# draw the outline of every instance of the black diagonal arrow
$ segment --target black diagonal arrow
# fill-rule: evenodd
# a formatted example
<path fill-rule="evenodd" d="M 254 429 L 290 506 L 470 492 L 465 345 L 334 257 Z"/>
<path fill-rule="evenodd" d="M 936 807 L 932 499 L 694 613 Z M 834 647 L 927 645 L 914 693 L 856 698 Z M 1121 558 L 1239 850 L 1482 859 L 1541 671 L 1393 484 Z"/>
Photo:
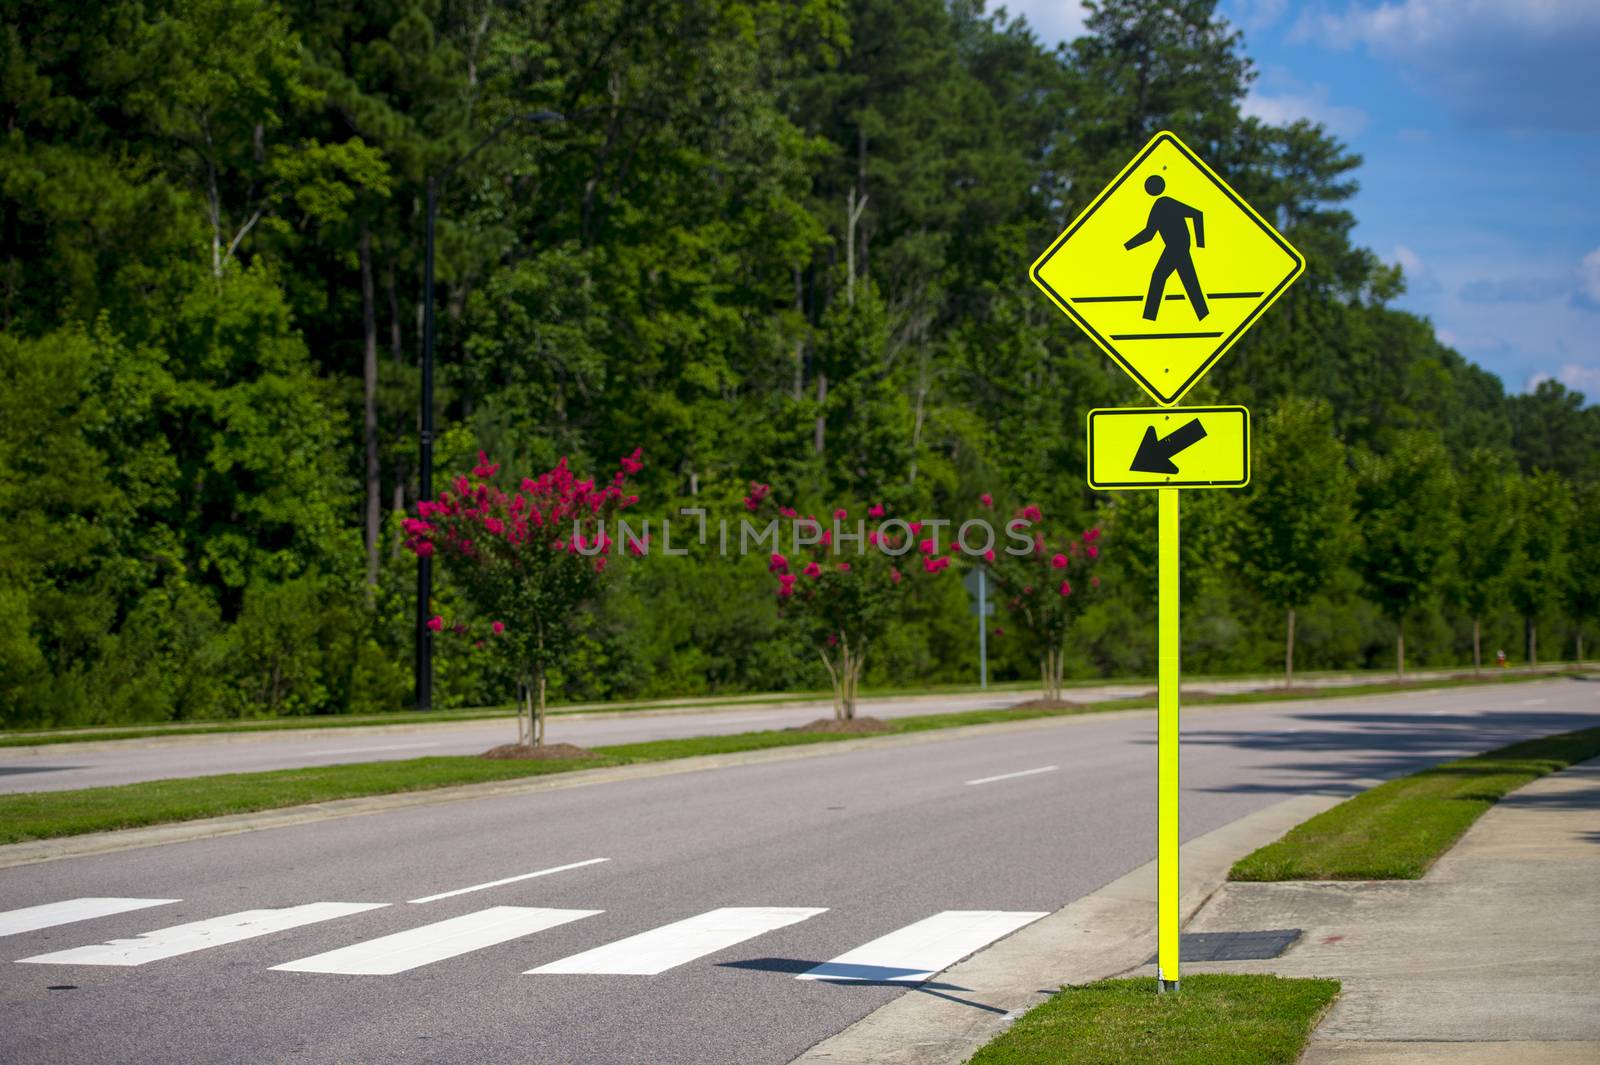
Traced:
<path fill-rule="evenodd" d="M 1199 418 L 1195 418 L 1159 440 L 1154 426 L 1148 427 L 1130 467 L 1130 471 L 1155 474 L 1177 474 L 1179 470 L 1172 460 L 1174 456 L 1206 437 L 1207 433 Z"/>

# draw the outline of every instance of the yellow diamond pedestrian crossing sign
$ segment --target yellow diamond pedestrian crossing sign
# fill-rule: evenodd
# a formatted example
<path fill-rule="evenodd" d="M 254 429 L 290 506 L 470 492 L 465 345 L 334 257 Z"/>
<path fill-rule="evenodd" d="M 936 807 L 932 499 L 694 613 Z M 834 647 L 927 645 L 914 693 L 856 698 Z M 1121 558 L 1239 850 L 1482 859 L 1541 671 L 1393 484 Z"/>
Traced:
<path fill-rule="evenodd" d="M 1159 132 L 1035 262 L 1030 272 L 1036 284 L 1160 404 L 1176 404 L 1304 269 L 1305 260 L 1280 234 L 1171 132 Z"/>

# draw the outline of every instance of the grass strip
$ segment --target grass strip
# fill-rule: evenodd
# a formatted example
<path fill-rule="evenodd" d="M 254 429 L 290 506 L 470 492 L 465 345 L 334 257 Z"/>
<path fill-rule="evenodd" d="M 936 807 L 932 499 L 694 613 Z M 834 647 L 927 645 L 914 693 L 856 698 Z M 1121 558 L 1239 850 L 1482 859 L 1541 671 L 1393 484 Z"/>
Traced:
<path fill-rule="evenodd" d="M 213 720 L 104 726 L 54 727 L 0 731 L 0 748 L 44 746 L 57 744 L 167 738 L 181 736 L 406 725 L 423 725 L 511 717 L 511 706 L 441 711 L 400 711 L 355 715 L 336 714 L 241 720 Z M 1274 701 L 1292 698 L 1317 698 L 1552 679 L 1571 674 L 1544 670 L 1528 671 L 1484 673 L 1480 678 L 1426 675 L 1406 682 L 1382 681 L 1328 687 L 1313 693 L 1300 689 L 1288 694 L 1270 687 L 1258 691 L 1185 698 L 1185 705 Z M 671 710 L 715 709 L 825 701 L 831 697 L 827 691 L 818 691 L 606 703 L 581 703 L 552 706 L 550 713 L 555 716 Z M 911 689 L 876 689 L 863 693 L 867 699 L 978 693 L 971 685 L 937 685 Z M 1147 678 L 1104 678 L 1069 682 L 1066 686 L 1069 697 L 1073 688 L 1154 683 Z M 1030 697 L 1038 687 L 1030 682 L 991 683 L 987 692 Z M 1189 677 L 1184 683 L 1198 686 L 1210 681 L 1271 680 L 1266 677 L 1249 675 L 1226 677 Z M 1091 703 L 1095 709 L 1152 706 L 1152 699 Z M 1305 680 L 1324 674 L 1301 674 Z"/>
<path fill-rule="evenodd" d="M 349 798 L 414 791 L 618 765 L 895 735 L 958 727 L 1152 707 L 1151 699 L 1139 698 L 1053 708 L 1029 707 L 915 715 L 890 719 L 888 731 L 873 734 L 811 733 L 786 729 L 649 741 L 594 748 L 596 757 L 553 761 L 491 761 L 469 756 L 435 756 L 412 759 L 169 779 L 106 787 L 0 795 L 0 844 L 183 821 Z M 1295 698 L 1349 697 L 1394 690 L 1395 684 L 1378 684 L 1303 694 Z M 1186 700 L 1188 704 L 1261 702 L 1284 698 L 1271 693 L 1253 692 Z"/>
<path fill-rule="evenodd" d="M 1177 994 L 1156 994 L 1154 979 L 1120 979 L 1067 987 L 1026 1014 L 972 1058 L 969 1065 L 1127 1065 L 1136 1061 L 1167 1065 L 1290 1065 L 1298 1059 L 1308 1036 L 1340 991 L 1339 981 L 1240 974 L 1198 974 L 1185 977 Z"/>
<path fill-rule="evenodd" d="M 0 748 L 175 737 L 180 736 L 430 724 L 510 718 L 515 711 L 510 705 L 446 711 L 399 711 L 371 714 L 335 714 L 242 720 L 211 720 L 106 726 L 54 727 L 0 731 Z M 832 697 L 828 691 L 801 692 L 607 703 L 556 704 L 550 707 L 550 715 L 564 717 L 600 713 L 622 713 L 669 710 L 694 711 L 826 701 Z M 975 693 L 979 688 L 959 685 L 936 685 L 923 688 L 874 690 L 863 694 L 868 698 L 883 698 Z M 1030 692 L 1038 686 L 1027 682 L 1006 682 L 986 689 L 997 694 Z M 1117 682 L 1093 681 L 1085 685 Z"/>
<path fill-rule="evenodd" d="M 1251 853 L 1233 866 L 1229 879 L 1243 881 L 1418 879 L 1456 842 L 1477 819 L 1506 794 L 1538 778 L 1600 755 L 1600 727 L 1517 743 L 1479 756 L 1452 761 L 1376 786 L 1300 824 L 1277 841 Z"/>
<path fill-rule="evenodd" d="M 595 748 L 595 757 L 545 761 L 489 760 L 468 756 L 434 756 L 411 759 L 169 779 L 103 787 L 0 795 L 0 844 L 177 822 L 343 799 L 423 790 L 621 765 L 856 739 L 1008 719 L 1017 720 L 1077 713 L 1078 709 L 1035 710 L 1013 712 L 995 711 L 928 715 L 897 719 L 889 732 L 873 734 L 814 733 L 780 730 L 640 742 Z"/>

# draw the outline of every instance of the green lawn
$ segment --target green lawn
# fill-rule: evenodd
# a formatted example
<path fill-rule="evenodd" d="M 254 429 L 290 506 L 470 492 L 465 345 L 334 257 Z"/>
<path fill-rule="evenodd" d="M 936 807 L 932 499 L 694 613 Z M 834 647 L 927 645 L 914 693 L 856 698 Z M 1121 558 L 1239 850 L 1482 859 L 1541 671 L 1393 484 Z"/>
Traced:
<path fill-rule="evenodd" d="M 106 726 L 54 727 L 0 731 L 0 748 L 156 738 L 223 733 L 384 726 L 509 718 L 513 710 L 508 706 L 441 711 L 399 711 L 377 714 L 338 714 L 238 720 L 209 720 Z M 731 707 L 827 700 L 828 691 L 815 691 L 557 705 L 550 710 L 555 715 L 656 710 Z M 1382 680 L 1328 690 L 1330 695 L 1361 694 L 1485 683 L 1506 683 L 1550 679 L 1563 674 L 1548 671 L 1528 672 L 1485 672 L 1479 680 L 1433 675 L 1402 683 Z M 972 686 L 951 684 L 907 689 L 876 689 L 863 693 L 868 698 L 970 693 L 980 690 Z M 1215 702 L 1254 702 L 1286 697 L 1269 688 L 1259 692 L 1185 700 L 1189 706 Z M 1074 688 L 1129 684 L 1155 684 L 1147 678 L 1103 678 L 1067 682 L 1067 699 Z M 988 691 L 997 694 L 1016 693 L 1021 700 L 1036 695 L 1036 684 L 1018 681 L 990 685 Z M 1202 686 L 1209 680 L 1273 680 L 1269 676 L 1245 675 L 1225 677 L 1187 676 L 1184 684 Z M 1122 700 L 1115 707 L 1153 705 L 1148 699 L 1131 703 Z M 1300 679 L 1347 674 L 1304 673 L 1296 676 Z M 1112 704 L 1095 704 L 1100 709 Z M 1292 697 L 1318 697 L 1301 694 Z"/>
<path fill-rule="evenodd" d="M 1239 974 L 1217 975 L 1199 974 L 1185 977 L 1177 994 L 1156 994 L 1154 979 L 1122 979 L 1066 988 L 1026 1014 L 971 1059 L 970 1065 L 1290 1065 L 1297 1060 L 1310 1033 L 1339 992 L 1339 981 Z"/>
<path fill-rule="evenodd" d="M 1503 796 L 1537 778 L 1600 755 L 1600 727 L 1520 743 L 1474 757 L 1450 762 L 1376 786 L 1302 823 L 1277 841 L 1257 850 L 1234 865 L 1229 878 L 1241 881 L 1417 879 L 1466 832 L 1473 822 Z"/>
<path fill-rule="evenodd" d="M 541 761 L 488 760 L 467 756 L 446 756 L 162 780 L 107 787 L 0 795 L 0 844 L 167 823 L 357 797 L 404 792 L 628 764 L 858 739 L 858 735 L 767 730 L 739 734 L 650 741 L 596 748 L 594 758 Z M 1070 714 L 1077 710 L 1026 710 L 938 714 L 896 719 L 887 735 L 972 724 Z"/>

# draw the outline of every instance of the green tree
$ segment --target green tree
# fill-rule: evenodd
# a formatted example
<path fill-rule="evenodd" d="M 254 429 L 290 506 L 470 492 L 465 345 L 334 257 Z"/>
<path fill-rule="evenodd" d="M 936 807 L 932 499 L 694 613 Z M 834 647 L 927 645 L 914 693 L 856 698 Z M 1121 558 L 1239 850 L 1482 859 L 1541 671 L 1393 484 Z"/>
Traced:
<path fill-rule="evenodd" d="M 1396 625 L 1396 675 L 1405 677 L 1405 620 L 1425 601 L 1440 590 L 1453 565 L 1459 518 L 1456 496 L 1458 488 L 1446 449 L 1435 433 L 1415 429 L 1397 435 L 1390 455 L 1357 452 L 1357 519 L 1363 538 L 1359 564 L 1369 596 Z"/>
<path fill-rule="evenodd" d="M 1576 491 L 1574 513 L 1569 528 L 1569 579 L 1567 587 L 1567 608 L 1576 627 L 1576 660 L 1581 667 L 1584 659 L 1584 626 L 1600 612 L 1600 485 L 1587 484 Z"/>
<path fill-rule="evenodd" d="M 1325 588 L 1350 557 L 1355 540 L 1353 524 L 1354 479 L 1348 467 L 1344 445 L 1334 434 L 1331 411 L 1326 401 L 1290 398 L 1282 402 L 1266 421 L 1259 438 L 1246 517 L 1240 527 L 1242 575 L 1264 600 L 1286 613 L 1285 684 L 1292 683 L 1296 611 Z"/>
<path fill-rule="evenodd" d="M 1481 672 L 1481 622 L 1488 610 L 1505 596 L 1508 572 L 1517 548 L 1517 519 L 1516 482 L 1507 456 L 1478 447 L 1467 454 L 1461 466 L 1459 501 L 1461 532 L 1455 578 L 1452 584 L 1453 597 L 1462 605 L 1472 623 L 1474 673 Z"/>
<path fill-rule="evenodd" d="M 1538 661 L 1537 638 L 1539 621 L 1548 616 L 1551 607 L 1562 600 L 1569 572 L 1569 531 L 1574 518 L 1574 505 L 1571 488 L 1558 474 L 1548 471 L 1539 471 L 1518 480 L 1515 497 L 1518 525 L 1516 552 L 1510 568 L 1509 585 L 1511 600 L 1526 624 L 1528 664 L 1534 667 Z"/>

